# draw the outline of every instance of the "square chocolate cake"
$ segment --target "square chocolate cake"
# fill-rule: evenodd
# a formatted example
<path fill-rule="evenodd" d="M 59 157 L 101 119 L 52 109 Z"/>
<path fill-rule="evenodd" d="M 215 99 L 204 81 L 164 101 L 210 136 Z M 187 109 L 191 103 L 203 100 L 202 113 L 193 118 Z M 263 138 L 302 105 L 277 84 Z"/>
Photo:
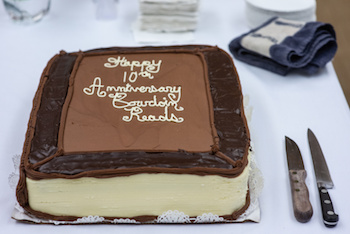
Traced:
<path fill-rule="evenodd" d="M 196 223 L 204 215 L 211 214 L 218 218 L 212 222 L 228 222 L 236 219 L 249 207 L 249 157 L 250 145 L 249 132 L 243 108 L 243 100 L 239 78 L 231 58 L 227 53 L 216 47 L 201 45 L 150 47 L 117 47 L 67 53 L 62 51 L 51 59 L 44 71 L 34 100 L 21 160 L 20 179 L 17 189 L 17 200 L 28 216 L 65 223 L 72 223 L 87 217 L 98 219 L 102 223 L 168 223 L 161 218 L 166 214 L 180 214 L 187 218 L 183 222 Z"/>

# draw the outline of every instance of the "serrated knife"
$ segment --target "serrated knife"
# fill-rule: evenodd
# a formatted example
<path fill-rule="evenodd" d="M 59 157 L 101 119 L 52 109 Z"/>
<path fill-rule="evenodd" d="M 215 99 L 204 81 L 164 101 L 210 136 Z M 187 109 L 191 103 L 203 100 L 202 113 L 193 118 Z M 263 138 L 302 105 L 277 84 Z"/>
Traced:
<path fill-rule="evenodd" d="M 311 218 L 313 214 L 313 209 L 309 199 L 309 192 L 307 187 L 305 181 L 307 175 L 299 148 L 295 142 L 291 139 L 286 136 L 285 139 L 287 158 L 289 173 L 290 183 L 292 196 L 294 215 L 296 219 L 300 222 L 304 223 L 308 222 Z"/>
<path fill-rule="evenodd" d="M 330 189 L 334 187 L 334 185 L 330 175 L 329 170 L 319 143 L 316 137 L 312 131 L 308 128 L 308 139 L 313 162 L 316 179 L 318 189 L 319 193 L 322 211 L 324 224 L 328 227 L 336 227 L 339 217 L 334 211 L 333 205 L 329 194 L 327 189 Z"/>

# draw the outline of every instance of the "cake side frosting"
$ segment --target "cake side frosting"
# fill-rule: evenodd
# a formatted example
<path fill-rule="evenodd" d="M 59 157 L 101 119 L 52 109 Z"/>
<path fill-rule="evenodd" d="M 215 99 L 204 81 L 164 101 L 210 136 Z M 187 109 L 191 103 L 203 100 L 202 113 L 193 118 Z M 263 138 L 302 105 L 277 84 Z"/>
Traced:
<path fill-rule="evenodd" d="M 46 179 L 76 179 L 89 177 L 108 178 L 137 175 L 144 173 L 188 174 L 196 176 L 217 175 L 234 179 L 240 176 L 248 164 L 249 133 L 244 116 L 241 89 L 231 58 L 218 48 L 206 46 L 179 46 L 175 47 L 114 48 L 67 54 L 63 52 L 50 62 L 44 72 L 35 100 L 23 153 L 21 168 L 21 179 L 17 190 L 18 202 L 29 211 L 39 216 L 63 220 L 76 218 L 68 216 L 57 217 L 33 210 L 28 203 L 28 196 L 25 178 L 35 181 Z M 169 147 L 166 142 L 159 149 L 148 146 L 152 144 L 158 146 L 152 139 L 143 146 L 127 149 L 130 142 L 124 142 L 118 146 L 113 145 L 107 150 L 103 150 L 105 142 L 100 142 L 97 147 L 85 150 L 72 144 L 65 151 L 65 146 L 76 139 L 79 135 L 70 135 L 70 131 L 60 125 L 60 118 L 72 125 L 81 112 L 91 111 L 91 107 L 86 106 L 81 110 L 79 99 L 94 96 L 99 101 L 108 101 L 104 104 L 94 103 L 93 108 L 100 105 L 117 106 L 129 104 L 126 108 L 114 108 L 125 112 L 117 117 L 127 124 L 133 121 L 150 124 L 181 124 L 195 115 L 183 115 L 184 111 L 199 104 L 206 103 L 198 109 L 198 113 L 204 113 L 204 124 L 199 128 L 208 134 L 195 133 L 201 137 L 196 147 L 189 145 L 184 149 L 176 142 Z M 198 100 L 209 99 L 203 102 L 190 102 L 195 98 L 187 97 L 188 91 L 183 91 L 186 84 L 177 82 L 173 84 L 169 81 L 155 85 L 146 82 L 133 86 L 141 77 L 122 75 L 126 72 L 133 72 L 137 69 L 145 69 L 142 64 L 151 64 L 158 73 L 145 75 L 145 81 L 149 81 L 149 75 L 155 78 L 168 68 L 165 65 L 169 54 L 186 57 L 184 61 L 196 64 L 197 72 L 192 73 L 196 82 L 196 74 L 207 79 L 200 84 L 202 91 Z M 97 68 L 97 74 L 83 74 L 80 69 L 85 61 L 87 69 L 96 63 L 95 58 L 101 59 L 102 63 L 112 66 L 123 61 L 126 68 L 118 77 L 122 79 L 136 82 L 115 85 L 103 78 L 115 76 L 101 74 Z M 137 101 L 143 108 L 141 113 L 145 113 L 147 121 L 140 115 L 131 115 L 130 106 L 136 105 L 135 98 L 126 101 L 125 92 L 128 97 L 147 89 L 148 95 L 143 100 L 138 97 Z M 58 87 L 57 82 L 67 86 L 67 90 L 61 89 L 56 96 L 52 97 L 55 101 L 50 100 L 53 87 L 50 86 L 50 82 Z M 110 93 L 110 98 L 104 95 L 104 86 L 114 90 L 118 87 L 125 87 L 118 93 Z M 168 90 L 160 95 L 164 102 L 161 106 L 152 91 L 160 93 L 159 89 Z M 39 126 L 45 122 L 39 120 L 41 115 L 50 120 L 53 127 Z M 239 210 L 228 216 L 235 219 L 250 202 L 246 202 Z M 69 110 L 64 114 L 65 107 L 76 106 L 70 117 Z M 79 76 L 83 78 L 89 75 L 90 80 L 79 84 Z M 78 139 L 79 145 L 86 145 L 90 140 Z M 138 62 L 132 70 L 129 65 L 136 61 Z M 116 136 L 112 134 L 107 135 L 106 141 Z M 70 60 L 70 65 L 63 65 L 65 60 Z M 192 119 L 191 125 L 196 125 L 196 118 Z M 156 135 L 145 134 L 145 139 Z M 163 115 L 172 112 L 175 117 Z M 188 74 L 192 69 L 180 71 Z M 241 191 L 244 197 L 248 196 L 246 191 Z M 80 92 L 77 98 L 73 96 L 75 92 Z M 159 108 L 148 108 L 157 104 Z M 45 108 L 42 115 L 39 108 Z M 193 87 L 193 83 L 189 83 L 187 87 Z M 68 144 L 63 143 L 66 136 Z M 181 144 L 186 146 L 187 139 Z M 45 100 L 51 105 L 44 105 Z M 133 91 L 128 93 L 126 87 Z M 140 55 L 133 58 L 129 55 Z M 177 138 L 181 141 L 181 133 Z M 193 97 L 199 96 L 194 92 Z M 169 135 L 170 130 L 163 137 Z M 77 83 L 72 77 L 77 78 Z M 67 96 L 71 101 L 67 101 Z"/>
<path fill-rule="evenodd" d="M 126 218 L 132 218 L 147 215 L 151 216 L 151 220 L 169 210 L 177 210 L 183 212 L 191 217 L 195 217 L 207 213 L 211 213 L 222 216 L 229 215 L 245 207 L 247 196 L 244 191 L 248 190 L 247 180 L 249 176 L 249 168 L 246 168 L 242 174 L 236 179 L 214 175 L 202 176 L 183 174 L 158 173 L 154 174 L 138 174 L 130 176 L 122 176 L 107 178 L 102 178 L 84 177 L 76 179 L 54 179 L 32 180 L 28 178 L 26 182 L 28 187 L 29 195 L 29 201 L 31 208 L 37 211 L 48 213 L 55 216 L 74 216 L 79 217 L 92 215 L 96 215 L 107 218 L 111 217 Z M 138 221 L 149 221 L 146 217 L 138 218 Z"/>

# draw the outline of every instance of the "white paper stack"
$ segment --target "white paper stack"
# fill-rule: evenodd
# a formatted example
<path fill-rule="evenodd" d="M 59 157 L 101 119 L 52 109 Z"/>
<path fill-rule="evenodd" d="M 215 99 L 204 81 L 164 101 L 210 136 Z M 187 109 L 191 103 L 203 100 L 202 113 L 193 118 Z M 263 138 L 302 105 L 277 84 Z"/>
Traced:
<path fill-rule="evenodd" d="M 277 16 L 285 19 L 301 21 L 307 22 L 316 20 L 316 0 L 246 0 L 246 16 L 249 28 L 254 28 L 259 26 L 271 18 Z"/>
<path fill-rule="evenodd" d="M 196 29 L 198 17 L 199 0 L 140 0 L 140 13 L 138 21 L 138 27 L 140 30 L 152 32 L 180 32 L 193 31 Z"/>

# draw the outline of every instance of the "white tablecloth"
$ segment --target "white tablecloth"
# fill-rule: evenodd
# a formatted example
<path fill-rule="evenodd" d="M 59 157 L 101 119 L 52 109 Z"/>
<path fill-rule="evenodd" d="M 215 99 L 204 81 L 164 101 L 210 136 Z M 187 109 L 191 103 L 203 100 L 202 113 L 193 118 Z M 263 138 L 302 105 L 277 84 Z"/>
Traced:
<path fill-rule="evenodd" d="M 11 156 L 21 153 L 33 97 L 37 87 L 41 73 L 48 60 L 62 49 L 68 52 L 113 46 L 142 46 L 135 42 L 131 29 L 132 24 L 138 16 L 137 0 L 119 0 L 117 19 L 110 21 L 98 21 L 95 17 L 93 0 L 53 0 L 49 15 L 39 23 L 27 26 L 14 24 L 6 14 L 4 8 L 0 5 L 0 90 L 1 96 L 0 133 L 0 184 L 1 188 L 0 199 L 0 221 L 1 233 L 67 233 L 225 233 L 350 233 L 350 204 L 347 199 L 350 193 L 348 176 L 350 161 L 350 112 L 331 63 L 318 74 L 310 77 L 294 73 L 285 78 L 261 69 L 253 67 L 238 61 L 235 62 L 242 84 L 244 95 L 249 98 L 249 105 L 253 110 L 250 126 L 258 164 L 264 176 L 265 185 L 260 198 L 261 210 L 261 223 L 202 225 L 169 225 L 131 226 L 127 225 L 115 226 L 111 225 L 67 226 L 31 225 L 16 222 L 10 218 L 15 201 L 15 194 L 8 184 L 8 177 L 14 170 Z M 245 17 L 243 0 L 202 0 L 198 29 L 195 33 L 195 40 L 188 43 L 216 45 L 228 51 L 228 42 L 248 30 Z M 314 215 L 310 222 L 305 224 L 298 223 L 293 215 L 284 142 L 285 134 L 298 143 L 304 158 L 304 162 L 308 175 L 306 182 L 310 191 L 310 199 L 314 209 Z M 340 217 L 339 225 L 332 230 L 327 229 L 323 224 L 310 153 L 307 140 L 307 128 L 311 128 L 319 138 L 336 187 L 330 191 L 336 211 Z"/>

